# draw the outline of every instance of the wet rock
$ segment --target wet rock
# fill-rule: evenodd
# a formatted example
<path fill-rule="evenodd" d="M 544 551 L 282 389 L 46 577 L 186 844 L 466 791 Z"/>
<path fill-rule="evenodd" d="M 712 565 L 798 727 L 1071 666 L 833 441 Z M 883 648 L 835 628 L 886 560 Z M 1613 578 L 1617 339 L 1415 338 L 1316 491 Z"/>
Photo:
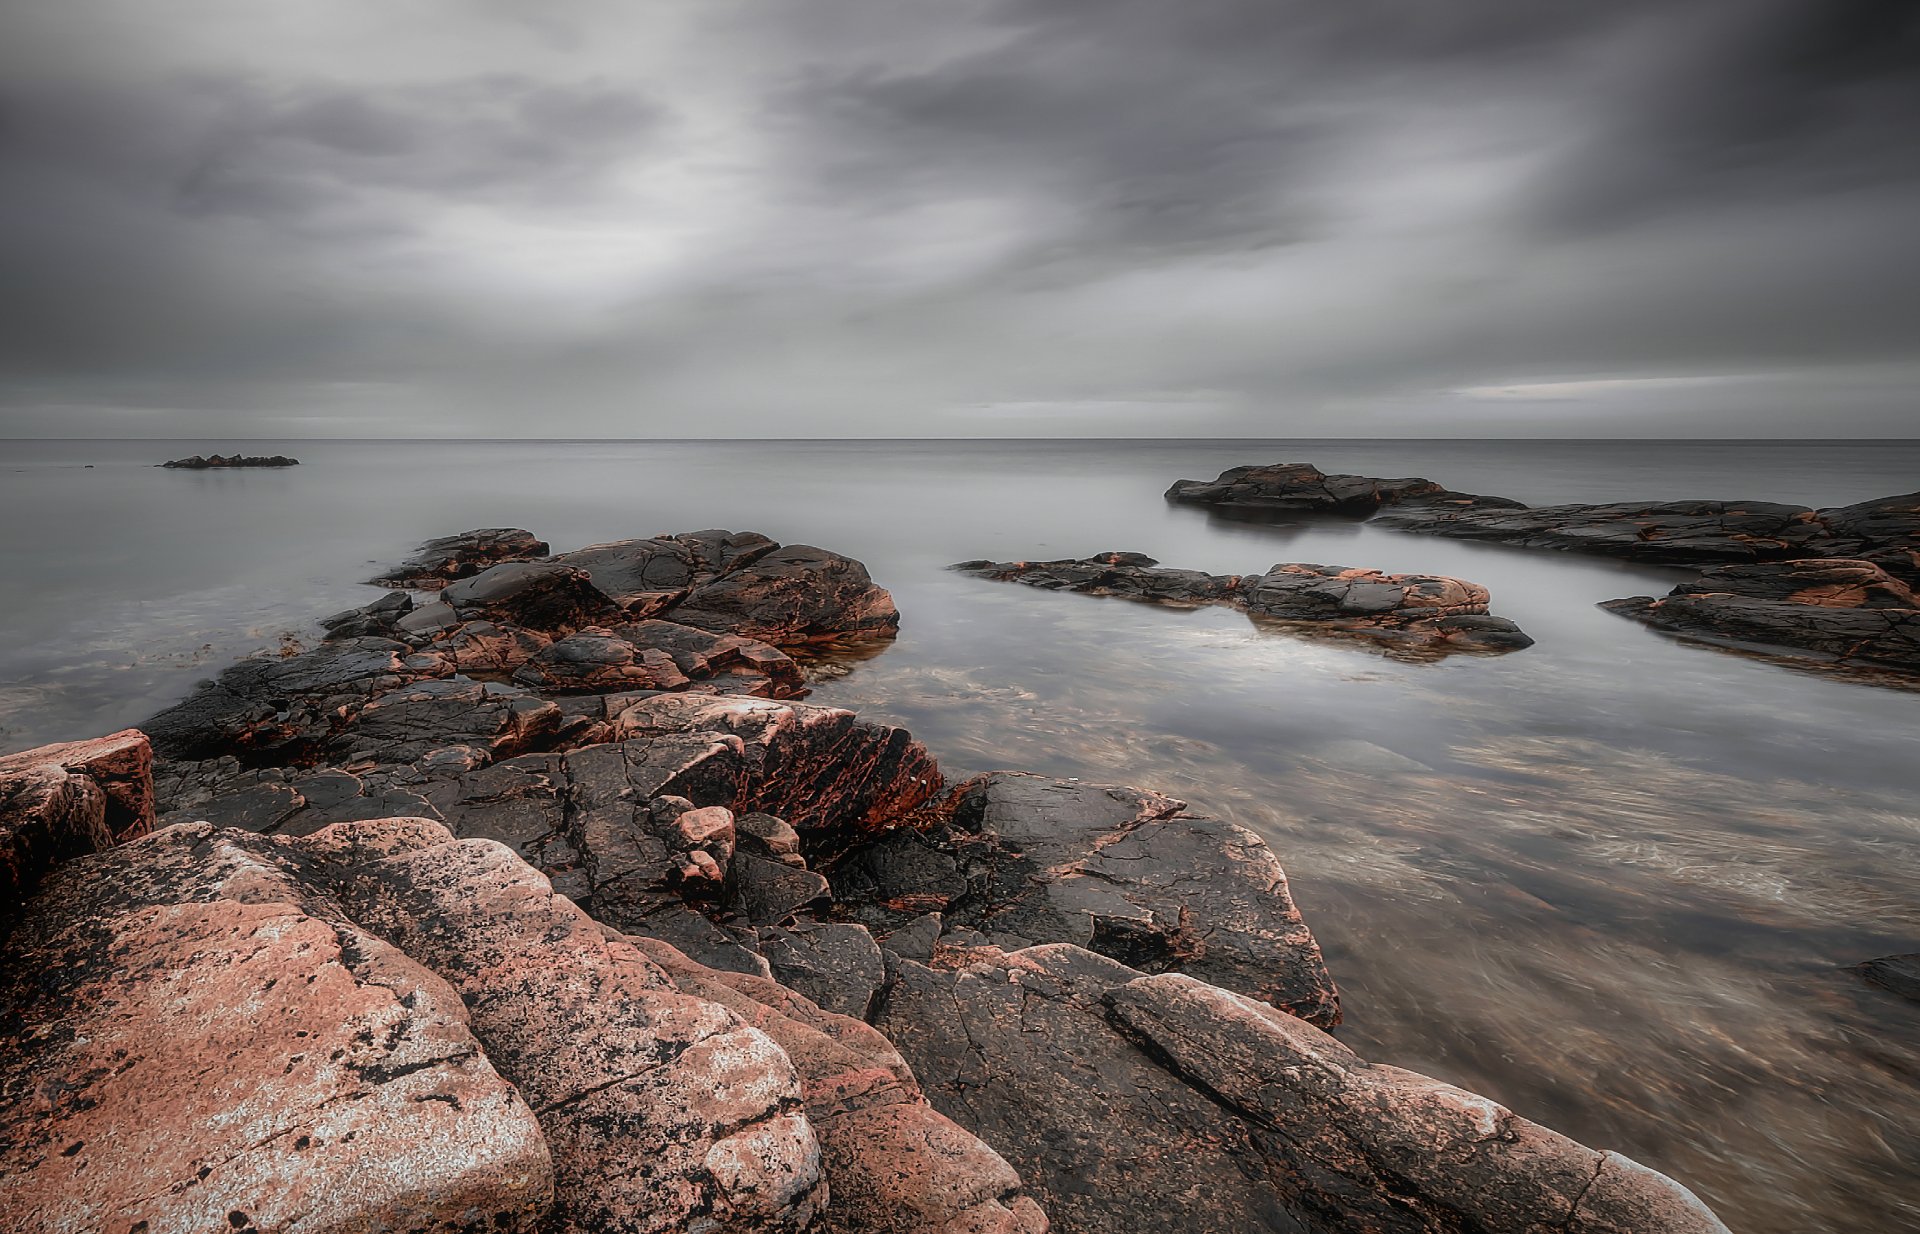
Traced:
<path fill-rule="evenodd" d="M 355 708 L 328 740 L 329 755 L 339 765 L 350 769 L 359 764 L 402 764 L 424 759 L 435 752 L 454 747 L 472 749 L 480 762 L 493 761 L 540 749 L 550 743 L 561 727 L 562 713 L 554 703 L 515 687 L 454 678 L 414 682 L 394 688 Z"/>
<path fill-rule="evenodd" d="M 515 626 L 504 626 L 486 621 L 472 621 L 458 624 L 440 631 L 422 650 L 427 653 L 444 655 L 455 673 L 509 675 L 551 646 L 553 640 L 542 634 Z"/>
<path fill-rule="evenodd" d="M 649 620 L 618 627 L 616 632 L 637 647 L 664 652 L 687 677 L 698 682 L 735 675 L 744 681 L 744 692 L 760 693 L 768 697 L 796 697 L 806 692 L 804 674 L 797 663 L 775 647 L 755 639 L 729 634 L 720 634 L 671 621 Z"/>
<path fill-rule="evenodd" d="M 1601 607 L 1658 628 L 1700 640 L 1741 648 L 1810 656 L 1838 664 L 1920 671 L 1920 600 L 1908 586 L 1868 561 L 1815 559 L 1732 566 L 1706 570 L 1699 579 L 1681 584 L 1663 598 L 1633 597 L 1605 602 Z"/>
<path fill-rule="evenodd" d="M 553 1195 L 553 1170 L 544 1136 L 519 1092 L 491 1066 L 472 1036 L 460 997 L 438 977 L 351 923 L 329 916 L 280 862 L 257 856 L 230 836 L 269 848 L 273 842 L 207 827 L 180 827 L 68 865 L 54 875 L 0 951 L 0 1174 L 0 1226 L 17 1231 L 283 1229 L 535 1230 Z"/>
<path fill-rule="evenodd" d="M 830 869 L 837 897 L 855 917 L 874 928 L 895 928 L 926 912 L 940 911 L 945 929 L 975 928 L 996 945 L 1011 949 L 1038 943 L 1070 942 L 1148 972 L 1181 971 L 1263 999 L 1311 1022 L 1332 1026 L 1339 1018 L 1338 996 L 1316 942 L 1292 901 L 1284 872 L 1268 847 L 1255 834 L 1219 820 L 1187 815 L 1182 802 L 1142 790 L 1068 782 L 1015 773 L 992 773 L 956 788 L 951 826 L 924 833 L 894 832 L 873 845 L 850 852 Z"/>
<path fill-rule="evenodd" d="M 1877 958 L 1855 966 L 1855 970 L 1867 982 L 1914 1001 L 1920 1002 L 1920 953 L 1908 953 Z"/>
<path fill-rule="evenodd" d="M 778 861 L 800 854 L 800 838 L 797 832 L 783 820 L 766 814 L 749 814 L 736 819 L 735 827 L 739 846 L 746 851 Z"/>
<path fill-rule="evenodd" d="M 1818 517 L 1833 538 L 1832 547 L 1822 549 L 1822 555 L 1866 559 L 1910 586 L 1920 586 L 1920 491 L 1875 499 L 1845 507 L 1820 510 Z"/>
<path fill-rule="evenodd" d="M 155 817 L 151 747 L 144 733 L 128 729 L 97 739 L 46 746 L 0 757 L 0 914 L 8 910 L 34 889 L 55 864 L 137 838 L 151 830 Z"/>
<path fill-rule="evenodd" d="M 414 609 L 414 601 L 406 592 L 395 591 L 359 608 L 346 610 L 323 619 L 321 623 L 327 641 L 366 637 L 394 638 L 398 621 Z"/>
<path fill-rule="evenodd" d="M 1241 608 L 1257 619 L 1300 624 L 1303 630 L 1364 637 L 1393 647 L 1435 652 L 1462 650 L 1497 652 L 1529 647 L 1533 642 L 1512 621 L 1488 615 L 1488 590 L 1475 584 L 1441 576 L 1385 574 L 1372 570 L 1293 563 L 1278 564 L 1262 575 L 1219 575 L 1160 567 L 1154 559 L 1135 553 L 1110 552 L 1090 558 L 1035 562 L 965 562 L 953 568 L 966 573 L 1045 588 L 1120 597 L 1182 607 L 1216 603 Z"/>
<path fill-rule="evenodd" d="M 546 556 L 550 546 L 523 529 L 491 528 L 479 529 L 427 541 L 415 556 L 372 580 L 376 585 L 431 590 L 442 588 L 449 582 L 471 576 L 502 562 L 527 561 Z"/>
<path fill-rule="evenodd" d="M 716 579 L 693 588 L 670 612 L 674 622 L 755 639 L 780 647 L 856 637 L 889 637 L 898 629 L 899 615 L 889 593 L 873 583 L 865 567 L 856 560 L 812 546 L 789 545 L 756 555 Z"/>
<path fill-rule="evenodd" d="M 864 1020 L 871 1012 L 885 980 L 885 965 L 880 947 L 865 928 L 851 923 L 800 922 L 787 926 L 764 926 L 757 931 L 760 950 L 767 960 L 774 979 L 827 1010 Z"/>
<path fill-rule="evenodd" d="M 541 562 L 511 562 L 493 566 L 471 577 L 451 583 L 440 594 L 462 620 L 486 620 L 523 627 L 546 635 L 562 635 L 604 622 L 618 614 L 618 607 L 594 587 L 586 571 L 563 565 Z"/>
<path fill-rule="evenodd" d="M 1807 546 L 1827 534 L 1811 509 L 1762 501 L 1679 501 L 1498 508 L 1409 505 L 1385 512 L 1373 521 L 1381 525 L 1429 534 L 1608 555 L 1644 562 L 1684 564 L 1765 560 L 1807 555 Z"/>
<path fill-rule="evenodd" d="M 355 638 L 325 644 L 309 652 L 283 659 L 253 658 L 231 666 L 186 699 L 142 723 L 157 755 L 170 759 L 198 760 L 231 754 L 249 762 L 288 761 L 310 752 L 331 733 L 340 704 L 365 699 L 384 687 L 404 682 L 411 675 L 401 662 L 408 649 L 403 643 L 377 638 Z"/>
<path fill-rule="evenodd" d="M 943 949 L 940 969 L 894 956 L 893 979 L 875 1021 L 917 1073 L 932 1104 L 998 1147 L 1060 1228 L 1091 1232 L 1356 1230 L 1434 1234 L 1539 1228 L 1623 1234 L 1718 1234 L 1724 1228 L 1679 1185 L 1612 1154 L 1596 1153 L 1516 1117 L 1491 1102 L 1412 1073 L 1367 1064 L 1307 1023 L 1262 1004 L 1177 974 L 1149 977 L 1077 947 L 1052 945 L 1005 953 L 992 948 Z"/>
<path fill-rule="evenodd" d="M 814 872 L 746 854 L 738 854 L 733 862 L 732 873 L 734 892 L 730 906 L 733 911 L 756 925 L 775 925 L 785 920 L 802 907 L 824 899 L 830 890 L 827 879 Z"/>
<path fill-rule="evenodd" d="M 279 468 L 299 465 L 297 459 L 281 455 L 262 456 L 226 455 L 215 454 L 211 456 L 195 455 L 180 459 L 168 461 L 158 465 L 167 468 L 196 470 L 238 468 Z"/>

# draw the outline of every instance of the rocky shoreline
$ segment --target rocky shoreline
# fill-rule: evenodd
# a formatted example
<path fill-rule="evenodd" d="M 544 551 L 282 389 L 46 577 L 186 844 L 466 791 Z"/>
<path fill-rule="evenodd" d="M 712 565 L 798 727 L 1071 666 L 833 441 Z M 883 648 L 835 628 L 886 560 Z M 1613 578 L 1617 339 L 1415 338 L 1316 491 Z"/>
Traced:
<path fill-rule="evenodd" d="M 830 1231 L 1436 1231 L 1707 1232 L 1725 1229 L 1682 1185 L 1619 1156 L 1583 1147 L 1470 1092 L 1358 1057 L 1334 1040 L 1339 995 L 1276 857 L 1256 835 L 1153 792 L 998 771 L 949 786 L 933 754 L 904 731 L 803 701 L 809 657 L 823 647 L 892 637 L 898 610 L 856 560 L 723 530 L 655 537 L 561 553 L 517 528 L 438 539 L 378 582 L 402 590 L 326 620 L 327 641 L 289 658 L 245 660 L 136 731 L 0 759 L 0 846 L 7 918 L 1 945 L 0 1226 L 24 1230 Z"/>
<path fill-rule="evenodd" d="M 1702 576 L 1662 597 L 1629 597 L 1605 602 L 1601 607 L 1695 641 L 1851 668 L 1920 674 L 1920 603 L 1912 589 L 1920 583 L 1920 493 L 1901 494 L 1826 510 L 1759 501 L 1690 501 L 1529 507 L 1513 499 L 1457 492 L 1424 478 L 1383 478 L 1323 473 L 1309 463 L 1229 468 L 1213 481 L 1177 480 L 1164 494 L 1168 502 L 1200 506 L 1235 517 L 1288 518 L 1317 515 L 1367 518 L 1381 526 L 1417 533 L 1610 556 L 1637 562 L 1703 567 Z"/>

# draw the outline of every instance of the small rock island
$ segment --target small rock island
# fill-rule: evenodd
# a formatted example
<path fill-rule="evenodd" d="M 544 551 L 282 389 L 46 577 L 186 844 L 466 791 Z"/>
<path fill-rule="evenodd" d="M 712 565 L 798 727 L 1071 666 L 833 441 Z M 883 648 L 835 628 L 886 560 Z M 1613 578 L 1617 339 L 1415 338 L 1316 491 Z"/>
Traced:
<path fill-rule="evenodd" d="M 164 468 L 198 470 L 242 468 L 279 468 L 299 465 L 299 460 L 284 455 L 256 456 L 215 454 L 211 456 L 194 455 L 185 458 L 167 461 L 158 465 Z"/>

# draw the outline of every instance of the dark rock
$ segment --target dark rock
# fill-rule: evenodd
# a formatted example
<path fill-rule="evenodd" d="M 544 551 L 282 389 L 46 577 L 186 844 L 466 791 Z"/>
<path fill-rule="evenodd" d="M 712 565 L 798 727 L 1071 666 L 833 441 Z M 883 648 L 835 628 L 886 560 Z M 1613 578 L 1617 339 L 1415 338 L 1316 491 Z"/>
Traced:
<path fill-rule="evenodd" d="M 880 947 L 864 927 L 847 923 L 802 922 L 786 926 L 763 926 L 757 932 L 760 950 L 770 964 L 772 977 L 827 1010 L 863 1020 L 870 1014 L 885 979 L 885 967 Z"/>
<path fill-rule="evenodd" d="M 601 544 L 555 556 L 552 561 L 586 570 L 596 587 L 625 609 L 637 616 L 649 616 L 679 603 L 695 586 L 712 581 L 779 547 L 773 540 L 755 532 L 737 533 L 715 530 Z"/>
<path fill-rule="evenodd" d="M 1827 533 L 1808 508 L 1761 501 L 1679 501 L 1671 502 L 1500 508 L 1410 505 L 1386 511 L 1373 521 L 1381 525 L 1428 534 L 1609 555 L 1642 562 L 1684 564 L 1769 560 L 1809 555 L 1811 545 Z"/>
<path fill-rule="evenodd" d="M 1181 607 L 1218 603 L 1242 609 L 1257 619 L 1297 624 L 1300 630 L 1366 638 L 1393 649 L 1429 654 L 1463 651 L 1500 652 L 1529 647 L 1533 642 L 1512 621 L 1488 615 L 1488 590 L 1475 584 L 1441 576 L 1393 575 L 1361 569 L 1282 562 L 1261 575 L 1218 575 L 1160 567 L 1152 558 L 1136 553 L 1110 552 L 1090 558 L 1035 562 L 965 562 L 952 568 L 967 573 L 1044 588 L 1120 597 Z"/>
<path fill-rule="evenodd" d="M 393 592 L 365 606 L 344 611 L 323 619 L 320 623 L 328 641 L 366 637 L 394 638 L 397 622 L 415 608 L 411 596 L 404 592 Z"/>
<path fill-rule="evenodd" d="M 298 465 L 297 459 L 281 455 L 264 456 L 222 455 L 216 454 L 211 456 L 196 455 L 159 464 L 164 468 L 182 469 L 268 468 L 288 467 Z"/>
<path fill-rule="evenodd" d="M 1179 480 L 1164 495 L 1169 502 L 1207 506 L 1227 511 L 1269 514 L 1325 513 L 1364 516 L 1391 505 L 1412 502 L 1447 508 L 1521 508 L 1519 503 L 1502 498 L 1452 492 L 1425 478 L 1388 479 L 1342 474 L 1326 474 L 1307 462 L 1235 467 L 1223 472 L 1213 481 Z"/>
<path fill-rule="evenodd" d="M 378 638 L 357 638 L 324 644 L 315 650 L 284 659 L 254 658 L 234 664 L 186 699 L 142 723 L 156 753 L 168 759 L 197 760 L 232 754 L 250 762 L 287 761 L 309 754 L 331 734 L 338 717 L 328 700 L 363 700 L 384 687 L 400 683 L 410 676 L 400 660 L 409 649 L 402 643 Z"/>
<path fill-rule="evenodd" d="M 731 910 L 757 925 L 774 925 L 784 921 L 802 907 L 823 900 L 829 892 L 828 880 L 812 871 L 746 854 L 738 854 L 733 862 L 732 875 L 734 890 L 730 904 Z"/>
<path fill-rule="evenodd" d="M 1910 1000 L 1920 1002 L 1920 953 L 1908 953 L 1877 958 L 1855 966 L 1855 970 L 1866 981 Z"/>
<path fill-rule="evenodd" d="M 666 651 L 639 647 L 607 628 L 590 626 L 555 641 L 527 659 L 514 674 L 514 681 L 538 690 L 556 693 L 584 692 L 603 693 L 630 690 L 672 690 L 686 688 L 692 682 Z"/>
<path fill-rule="evenodd" d="M 144 733 L 128 729 L 97 739 L 46 746 L 0 757 L 0 916 L 37 887 L 53 865 L 137 838 L 151 830 L 155 815 L 151 747 Z"/>
<path fill-rule="evenodd" d="M 1909 587 L 1871 562 L 1841 559 L 1817 559 L 1730 566 L 1706 570 L 1699 579 L 1679 585 L 1664 598 L 1632 597 L 1602 603 L 1608 610 L 1690 638 L 1747 649 L 1808 656 L 1843 665 L 1920 671 L 1920 601 Z"/>
<path fill-rule="evenodd" d="M 719 577 L 693 588 L 685 599 L 671 609 L 672 620 L 685 625 L 756 639 L 780 647 L 858 637 L 890 637 L 898 628 L 899 615 L 889 593 L 874 584 L 864 566 L 856 560 L 812 546 L 790 545 L 755 555 Z"/>
<path fill-rule="evenodd" d="M 523 529 L 491 528 L 470 531 L 427 541 L 414 557 L 372 580 L 376 585 L 432 590 L 441 588 L 452 581 L 472 576 L 503 562 L 529 561 L 545 556 L 550 546 Z"/>
<path fill-rule="evenodd" d="M 444 656 L 451 671 L 466 674 L 510 674 L 551 646 L 553 640 L 542 634 L 511 625 L 500 625 L 486 621 L 471 621 L 455 625 L 440 632 L 422 648 L 423 654 Z M 449 620 L 453 617 L 451 606 L 439 605 L 420 610 L 422 614 L 435 607 L 445 608 Z"/>
<path fill-rule="evenodd" d="M 800 838 L 797 832 L 783 820 L 770 815 L 755 813 L 736 818 L 736 835 L 740 849 L 774 860 L 779 861 L 800 854 Z"/>
<path fill-rule="evenodd" d="M 1095 1234 L 1150 1234 L 1210 1230 L 1302 1232 L 1339 1229 L 1400 1234 L 1452 1234 L 1551 1228 L 1589 1234 L 1720 1234 L 1725 1229 L 1680 1185 L 1615 1155 L 1596 1153 L 1514 1116 L 1490 1101 L 1408 1072 L 1367 1064 L 1311 1025 L 1261 1004 L 1178 975 L 1148 977 L 1080 948 L 1053 944 L 1006 954 L 992 948 L 942 949 L 939 969 L 894 956 L 893 979 L 874 1021 L 913 1067 L 934 1106 L 997 1145 L 1060 1228 Z"/>
<path fill-rule="evenodd" d="M 471 577 L 451 583 L 440 594 L 462 620 L 484 620 L 515 625 L 547 635 L 562 635 L 606 621 L 619 613 L 618 607 L 593 586 L 586 571 L 567 566 L 541 562 L 511 562 L 493 566 Z"/>
<path fill-rule="evenodd" d="M 1831 548 L 1823 548 L 1821 555 L 1864 559 L 1873 562 L 1889 574 L 1911 586 L 1920 586 L 1920 491 L 1876 499 L 1845 507 L 1820 510 L 1818 517 L 1834 539 Z"/>
<path fill-rule="evenodd" d="M 1338 996 L 1317 944 L 1291 899 L 1284 872 L 1265 843 L 1250 832 L 1222 821 L 1187 815 L 1183 802 L 1135 789 L 1092 785 L 1013 773 L 992 773 L 956 788 L 950 826 L 924 833 L 897 830 L 871 846 L 854 850 L 829 869 L 838 901 L 859 920 L 878 928 L 898 927 L 925 912 L 940 911 L 945 929 L 975 928 L 994 944 L 1009 949 L 1040 943 L 1071 942 L 1146 971 L 1182 971 L 1265 1000 L 1317 1024 L 1332 1025 L 1339 1020 Z"/>

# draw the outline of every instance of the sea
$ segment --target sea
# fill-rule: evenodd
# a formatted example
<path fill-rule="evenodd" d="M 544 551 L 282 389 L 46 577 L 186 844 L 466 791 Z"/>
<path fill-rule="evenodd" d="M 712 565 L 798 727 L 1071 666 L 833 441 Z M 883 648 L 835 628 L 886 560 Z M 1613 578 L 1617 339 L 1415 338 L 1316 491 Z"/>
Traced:
<path fill-rule="evenodd" d="M 1241 464 L 1308 460 L 1326 470 L 1406 477 L 1537 503 L 1705 497 L 1833 506 L 1920 488 L 1920 443 L 1793 441 L 0 441 L 0 751 L 134 726 L 236 658 L 316 643 L 318 618 L 380 595 L 362 581 L 430 537 L 482 526 L 524 526 L 562 550 L 615 539 L 723 526 L 859 557 L 903 612 L 899 638 L 869 658 L 824 663 L 812 699 L 906 727 L 932 748 L 951 777 L 998 767 L 1153 788 L 1258 832 L 1276 851 L 1341 988 L 1347 1019 L 1336 1035 L 1367 1058 L 1443 1077 L 1597 1148 L 1613 1149 L 1683 1180 L 1741 1234 L 1920 1230 L 1920 1006 L 1863 983 L 1849 965 L 1920 947 L 1920 689 L 1840 677 L 1795 663 L 1688 644 L 1595 607 L 1611 597 L 1665 593 L 1687 571 L 1400 533 L 1351 519 L 1251 524 L 1164 502 L 1167 485 Z M 1171 566 L 1244 574 L 1289 561 L 1456 575 L 1482 584 L 1537 645 L 1510 655 L 1406 662 L 1359 644 L 1260 627 L 1230 609 L 1175 610 L 996 583 L 948 571 L 957 560 L 1077 557 L 1108 550 L 1142 551 Z M 235 450 L 298 456 L 293 469 L 196 473 L 155 467 L 163 458 Z"/>

